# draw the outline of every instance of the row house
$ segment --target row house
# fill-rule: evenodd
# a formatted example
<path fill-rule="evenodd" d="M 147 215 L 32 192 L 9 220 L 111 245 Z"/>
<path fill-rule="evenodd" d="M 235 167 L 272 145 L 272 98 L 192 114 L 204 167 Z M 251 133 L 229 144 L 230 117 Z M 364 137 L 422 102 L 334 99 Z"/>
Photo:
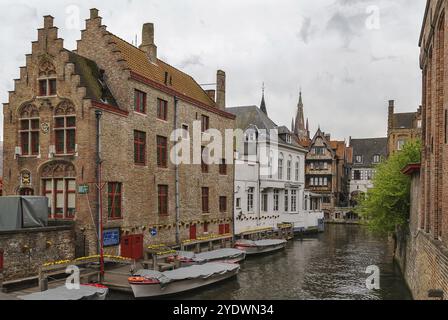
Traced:
<path fill-rule="evenodd" d="M 350 138 L 349 146 L 352 150 L 353 157 L 351 163 L 350 196 L 350 201 L 352 206 L 356 205 L 358 197 L 366 194 L 369 189 L 373 188 L 373 179 L 376 172 L 376 166 L 386 159 L 387 155 L 387 138 L 378 138 L 356 139 Z"/>
<path fill-rule="evenodd" d="M 308 152 L 306 156 L 305 178 L 306 182 L 306 190 L 310 192 L 310 204 L 312 209 L 324 210 L 327 217 L 333 212 L 336 207 L 346 207 L 348 204 L 348 191 L 351 153 L 351 149 L 347 147 L 345 141 L 332 141 L 330 135 L 323 132 L 319 128 L 312 140 L 308 142 Z"/>
<path fill-rule="evenodd" d="M 267 115 L 264 96 L 260 107 L 252 106 L 228 108 L 228 111 L 236 116 L 236 127 L 244 132 L 237 146 L 235 166 L 235 202 L 234 206 L 235 224 L 235 234 L 238 235 L 250 233 L 265 228 L 277 229 L 282 223 L 291 223 L 294 227 L 295 232 L 318 228 L 319 219 L 323 219 L 323 213 L 306 210 L 305 177 L 305 161 L 306 149 L 297 144 L 293 138 L 293 133 L 283 126 L 277 126 Z M 272 148 L 275 143 L 278 148 Z"/>
<path fill-rule="evenodd" d="M 420 107 L 416 112 L 395 113 L 395 101 L 390 99 L 388 110 L 388 127 L 387 131 L 388 143 L 388 155 L 401 150 L 406 143 L 406 142 L 422 138 L 421 137 L 422 117 L 422 112 Z"/>
<path fill-rule="evenodd" d="M 153 24 L 144 24 L 141 45 L 137 47 L 112 34 L 103 23 L 97 9 L 92 9 L 75 51 L 66 50 L 51 16 L 44 17 L 44 27 L 38 30 L 38 39 L 32 43 L 32 52 L 26 56 L 26 65 L 20 68 L 20 78 L 15 80 L 14 91 L 9 93 L 9 102 L 4 105 L 4 152 L 3 193 L 7 195 L 39 195 L 48 197 L 50 219 L 75 221 L 77 255 L 96 253 L 98 245 L 97 221 L 101 212 L 108 239 L 107 253 L 141 258 L 144 245 L 162 243 L 170 245 L 205 234 L 232 233 L 232 215 L 234 166 L 224 161 L 206 166 L 199 164 L 173 164 L 170 160 L 170 151 L 174 144 L 169 137 L 174 129 L 182 129 L 187 140 L 193 135 L 193 126 L 198 123 L 200 144 L 206 146 L 204 137 L 210 127 L 223 133 L 226 128 L 233 129 L 235 116 L 225 111 L 225 72 L 217 71 L 217 90 L 204 91 L 193 78 L 158 58 Z"/>

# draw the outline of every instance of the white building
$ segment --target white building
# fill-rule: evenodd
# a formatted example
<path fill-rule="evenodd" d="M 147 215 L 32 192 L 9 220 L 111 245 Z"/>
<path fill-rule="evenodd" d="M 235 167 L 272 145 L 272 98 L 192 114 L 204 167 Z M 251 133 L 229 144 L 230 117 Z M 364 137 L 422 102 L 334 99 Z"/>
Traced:
<path fill-rule="evenodd" d="M 375 167 L 385 159 L 387 155 L 387 138 L 372 138 L 368 139 L 350 139 L 350 146 L 353 151 L 353 158 L 351 170 L 350 191 L 350 197 L 352 205 L 356 204 L 356 197 L 366 193 L 369 189 L 373 188 L 373 179 L 376 171 Z"/>
<path fill-rule="evenodd" d="M 296 143 L 287 127 L 279 127 L 267 116 L 263 97 L 261 109 L 255 106 L 230 108 L 225 110 L 236 115 L 236 127 L 244 132 L 244 137 L 237 144 L 235 170 L 235 201 L 234 205 L 235 225 L 235 234 L 249 233 L 264 229 L 271 228 L 275 230 L 283 223 L 292 223 L 296 232 L 315 230 L 322 226 L 323 212 L 309 211 L 305 210 L 305 156 L 308 151 Z M 279 134 L 273 136 L 274 132 Z"/>

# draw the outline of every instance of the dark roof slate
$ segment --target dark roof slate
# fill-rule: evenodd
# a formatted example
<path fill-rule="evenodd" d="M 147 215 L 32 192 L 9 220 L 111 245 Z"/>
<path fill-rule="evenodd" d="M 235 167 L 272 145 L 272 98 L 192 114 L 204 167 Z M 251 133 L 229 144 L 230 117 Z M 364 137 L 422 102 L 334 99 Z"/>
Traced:
<path fill-rule="evenodd" d="M 375 155 L 380 155 L 384 160 L 387 155 L 387 138 L 369 138 L 367 139 L 351 139 L 350 147 L 354 148 L 353 149 L 353 167 L 359 167 L 357 168 L 366 167 L 371 167 L 375 165 L 373 159 Z M 356 156 L 363 156 L 363 163 L 361 164 L 355 162 Z"/>
<path fill-rule="evenodd" d="M 286 142 L 285 135 L 288 134 L 292 135 L 291 131 L 285 126 L 277 126 L 261 109 L 256 106 L 242 106 L 238 107 L 227 108 L 226 111 L 236 116 L 235 127 L 242 130 L 247 130 L 250 126 L 255 126 L 259 129 L 263 129 L 267 130 L 276 129 L 278 130 L 279 138 L 279 142 L 286 144 L 291 145 L 295 147 L 302 148 L 293 138 L 290 144 Z"/>
<path fill-rule="evenodd" d="M 416 115 L 415 111 L 411 113 L 398 113 L 394 114 L 393 119 L 393 128 L 398 129 L 412 129 L 413 127 L 413 123 Z"/>

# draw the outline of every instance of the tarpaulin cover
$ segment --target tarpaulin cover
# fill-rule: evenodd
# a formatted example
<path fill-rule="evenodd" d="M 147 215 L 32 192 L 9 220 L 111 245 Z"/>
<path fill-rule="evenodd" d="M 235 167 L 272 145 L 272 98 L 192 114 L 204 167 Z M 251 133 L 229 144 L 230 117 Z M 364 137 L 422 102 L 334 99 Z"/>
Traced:
<path fill-rule="evenodd" d="M 240 268 L 239 264 L 221 263 L 213 262 L 215 263 L 208 263 L 200 265 L 195 265 L 188 267 L 181 268 L 169 271 L 161 272 L 156 271 L 152 270 L 140 270 L 134 275 L 159 280 L 162 285 L 177 281 L 189 279 L 202 278 L 207 278 L 215 274 L 223 274 L 234 271 Z"/>
<path fill-rule="evenodd" d="M 183 258 L 191 259 L 197 262 L 205 262 L 213 260 L 226 259 L 232 259 L 240 256 L 246 253 L 245 252 L 237 249 L 227 248 L 206 252 L 196 254 L 192 252 L 179 251 L 177 255 Z"/>
<path fill-rule="evenodd" d="M 22 228 L 22 208 L 21 201 L 20 197 L 0 197 L 0 231 L 17 230 Z"/>
<path fill-rule="evenodd" d="M 70 290 L 63 286 L 52 289 L 46 291 L 34 293 L 28 295 L 22 296 L 17 297 L 22 300 L 94 300 L 96 297 L 105 295 L 109 292 L 107 288 L 97 288 L 99 287 L 81 285 L 79 289 L 74 289 Z"/>
<path fill-rule="evenodd" d="M 251 245 L 252 246 L 263 247 L 279 245 L 287 243 L 287 241 L 283 239 L 268 239 L 264 240 L 260 240 L 256 241 L 248 240 L 239 240 L 238 239 L 237 244 Z"/>
<path fill-rule="evenodd" d="M 10 197 L 0 197 L 0 231 L 17 230 L 25 228 L 31 228 L 46 227 L 48 224 L 48 201 L 46 197 L 30 196 L 12 196 Z"/>

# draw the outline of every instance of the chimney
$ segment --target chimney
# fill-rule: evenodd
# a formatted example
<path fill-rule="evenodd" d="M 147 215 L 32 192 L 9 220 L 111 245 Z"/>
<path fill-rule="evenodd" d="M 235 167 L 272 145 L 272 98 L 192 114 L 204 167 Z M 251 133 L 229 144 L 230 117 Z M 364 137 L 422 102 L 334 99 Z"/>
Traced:
<path fill-rule="evenodd" d="M 226 96 L 225 98 L 226 92 L 226 75 L 224 71 L 218 69 L 217 74 L 217 79 L 216 100 L 216 104 L 219 109 L 225 109 L 226 101 Z"/>
<path fill-rule="evenodd" d="M 140 46 L 141 50 L 145 51 L 150 61 L 151 62 L 155 64 L 157 63 L 157 47 L 154 43 L 154 24 L 152 23 L 146 23 L 143 25 L 142 32 L 142 42 Z"/>
<path fill-rule="evenodd" d="M 388 115 L 388 137 L 390 131 L 393 127 L 393 123 L 394 107 L 394 100 L 389 100 Z"/>
<path fill-rule="evenodd" d="M 206 90 L 207 95 L 214 101 L 215 101 L 215 98 L 216 90 Z"/>

